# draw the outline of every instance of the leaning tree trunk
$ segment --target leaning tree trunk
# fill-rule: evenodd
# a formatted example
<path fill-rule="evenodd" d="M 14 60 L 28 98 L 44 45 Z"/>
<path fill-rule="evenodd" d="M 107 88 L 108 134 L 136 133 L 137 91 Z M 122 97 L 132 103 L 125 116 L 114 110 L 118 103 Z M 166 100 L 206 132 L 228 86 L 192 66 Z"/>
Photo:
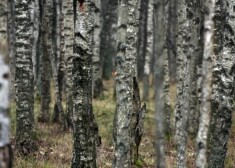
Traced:
<path fill-rule="evenodd" d="M 66 108 L 67 122 L 69 127 L 73 126 L 72 125 L 72 121 L 73 101 L 72 91 L 73 83 L 72 79 L 73 59 L 73 53 L 74 33 L 74 19 L 73 4 L 73 0 L 63 1 L 64 22 L 64 31 L 65 51 L 65 69 L 66 89 Z"/>
<path fill-rule="evenodd" d="M 34 90 L 33 77 L 32 54 L 33 30 L 34 0 L 23 1 L 17 0 L 15 2 L 15 11 L 18 11 L 15 13 L 16 35 L 16 74 L 15 72 L 16 99 L 16 148 L 19 152 L 24 154 L 28 154 L 36 149 L 35 138 L 34 140 L 35 135 L 34 110 Z"/>
<path fill-rule="evenodd" d="M 72 168 L 84 167 L 85 168 L 96 168 L 96 147 L 97 143 L 98 127 L 95 121 L 92 108 L 92 45 L 94 25 L 94 14 L 95 10 L 94 5 L 94 0 L 89 0 L 85 1 L 77 1 L 75 12 L 75 39 L 74 44 L 73 75 L 73 79 L 74 84 L 73 89 L 73 100 L 74 105 L 73 108 L 73 121 L 74 143 L 72 163 Z"/>
<path fill-rule="evenodd" d="M 154 27 L 154 51 L 155 63 L 154 67 L 155 87 L 155 103 L 156 117 L 155 115 L 157 127 L 156 130 L 156 155 L 157 163 L 156 167 L 158 168 L 162 168 L 166 167 L 165 146 L 165 118 L 164 109 L 165 105 L 164 90 L 164 67 L 165 57 L 164 53 L 165 47 L 165 36 L 164 9 L 164 1 L 160 0 L 155 0 L 154 3 L 153 15 L 154 21 L 153 25 Z"/>
<path fill-rule="evenodd" d="M 206 156 L 207 148 L 207 137 L 209 130 L 210 119 L 211 111 L 211 101 L 212 85 L 211 87 L 212 81 L 212 64 L 214 54 L 213 49 L 214 43 L 213 43 L 214 21 L 213 21 L 215 6 L 215 0 L 209 0 L 204 2 L 205 6 L 208 10 L 205 14 L 204 23 L 204 43 L 203 54 L 202 75 L 202 93 L 200 109 L 200 120 L 198 132 L 196 142 L 197 140 L 197 148 L 196 167 L 199 168 L 205 168 L 207 164 L 207 154 Z"/>
<path fill-rule="evenodd" d="M 93 93 L 93 97 L 96 98 L 102 95 L 103 90 L 102 77 L 102 71 L 100 55 L 100 44 L 101 40 L 100 40 L 101 24 L 101 0 L 96 0 L 95 3 L 95 8 L 96 6 L 95 13 L 95 19 L 94 36 L 93 53 L 92 63 L 93 67 L 93 75 L 92 73 L 93 83 L 92 87 Z"/>
<path fill-rule="evenodd" d="M 234 73 L 235 69 L 234 54 L 234 34 L 235 30 L 234 17 L 234 9 L 235 1 L 233 0 L 227 1 L 216 1 L 215 27 L 216 28 L 215 35 L 215 64 L 213 67 L 213 78 L 212 103 L 211 107 L 212 107 L 211 123 L 209 136 L 209 147 L 208 168 L 223 168 L 225 163 L 225 159 L 227 150 L 227 145 L 229 137 L 230 130 L 232 122 L 232 114 L 234 110 Z"/>
<path fill-rule="evenodd" d="M 0 167 L 3 168 L 11 168 L 12 166 L 12 154 L 10 140 L 10 120 L 8 116 L 9 106 L 10 103 L 9 98 L 9 75 L 10 71 L 9 68 L 4 62 L 0 53 L 0 86 L 1 84 L 0 91 Z"/>

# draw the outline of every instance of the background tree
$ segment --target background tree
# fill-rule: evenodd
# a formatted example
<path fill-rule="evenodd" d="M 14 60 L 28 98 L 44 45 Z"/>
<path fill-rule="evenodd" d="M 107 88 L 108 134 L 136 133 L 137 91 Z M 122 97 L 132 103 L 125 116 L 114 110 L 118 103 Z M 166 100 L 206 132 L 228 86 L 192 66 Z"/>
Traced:
<path fill-rule="evenodd" d="M 73 80 L 74 78 L 73 95 L 74 98 L 73 103 L 73 129 L 74 143 L 72 163 L 72 168 L 85 167 L 89 167 L 96 168 L 96 138 L 98 134 L 98 127 L 95 121 L 92 108 L 92 48 L 94 25 L 94 14 L 95 10 L 94 5 L 94 0 L 88 0 L 86 1 L 78 1 L 75 5 L 75 35 L 74 48 L 73 71 Z"/>
<path fill-rule="evenodd" d="M 208 168 L 216 167 L 221 168 L 225 166 L 225 159 L 227 151 L 228 140 L 230 132 L 232 121 L 232 114 L 234 110 L 234 63 L 234 33 L 235 29 L 234 20 L 234 9 L 235 1 L 216 1 L 215 24 L 216 31 L 215 32 L 215 43 L 214 47 L 215 57 L 215 63 L 213 67 L 213 85 L 211 106 L 212 110 L 211 121 L 210 126 L 209 153 L 208 162 L 209 160 Z"/>
<path fill-rule="evenodd" d="M 36 145 L 34 137 L 35 133 L 34 112 L 34 90 L 33 77 L 32 54 L 33 31 L 33 27 L 34 11 L 34 0 L 24 1 L 17 0 L 15 3 L 15 9 L 17 12 L 15 13 L 16 37 L 16 71 L 15 75 L 16 97 L 16 121 L 17 119 L 16 128 L 16 149 L 20 152 L 24 154 L 28 154 L 36 149 Z"/>
<path fill-rule="evenodd" d="M 104 79 L 110 79 L 111 76 L 115 66 L 114 63 L 115 58 L 116 54 L 116 38 L 117 30 L 118 10 L 118 0 L 102 0 L 101 3 L 102 3 L 101 8 L 101 12 L 103 23 L 100 38 L 101 36 L 101 46 L 100 51 L 101 61 L 102 71 L 102 75 Z"/>
<path fill-rule="evenodd" d="M 156 133 L 156 155 L 157 163 L 156 167 L 161 168 L 167 167 L 166 166 L 165 145 L 165 123 L 164 104 L 165 106 L 164 97 L 164 67 L 165 57 L 164 53 L 165 47 L 165 36 L 164 9 L 164 1 L 160 0 L 156 0 L 155 2 L 154 0 L 153 16 L 154 20 L 153 24 L 154 28 L 154 51 L 153 49 L 155 60 L 154 72 L 155 82 L 155 98 L 156 122 L 157 126 Z"/>
<path fill-rule="evenodd" d="M 100 33 L 102 28 L 101 17 L 101 0 L 96 0 L 95 3 L 95 8 L 96 6 L 95 13 L 95 19 L 94 36 L 93 53 L 92 63 L 93 65 L 93 77 L 92 75 L 93 81 L 93 97 L 96 98 L 102 95 L 103 90 L 102 77 L 102 71 L 100 55 Z"/>
<path fill-rule="evenodd" d="M 64 29 L 65 53 L 65 70 L 66 90 L 66 110 L 67 120 L 68 126 L 72 126 L 72 120 L 73 102 L 72 90 L 73 84 L 72 76 L 73 62 L 73 54 L 74 34 L 74 17 L 73 4 L 73 0 L 63 1 L 64 22 Z"/>
<path fill-rule="evenodd" d="M 213 0 L 204 1 L 205 7 L 208 11 L 205 12 L 204 23 L 204 33 L 203 31 L 204 37 L 203 59 L 202 70 L 202 99 L 200 107 L 200 120 L 198 132 L 197 137 L 197 150 L 196 167 L 206 167 L 207 159 L 206 161 L 207 155 L 206 156 L 207 151 L 207 140 L 209 129 L 211 110 L 211 100 L 212 86 L 211 88 L 212 80 L 212 74 L 213 58 L 214 54 L 213 49 L 214 43 L 213 43 L 214 21 L 213 21 L 215 6 L 215 1 Z"/>
<path fill-rule="evenodd" d="M 50 107 L 51 97 L 49 93 L 50 93 L 51 71 L 51 62 L 50 58 L 51 50 L 51 28 L 50 24 L 52 15 L 51 12 L 52 1 L 50 0 L 44 1 L 46 0 L 41 0 L 41 3 L 40 10 L 42 18 L 41 19 L 42 27 L 41 25 L 42 32 L 41 36 L 42 40 L 41 46 L 43 51 L 42 50 L 41 67 L 41 115 L 39 119 L 39 121 L 46 122 L 48 122 L 50 118 Z"/>

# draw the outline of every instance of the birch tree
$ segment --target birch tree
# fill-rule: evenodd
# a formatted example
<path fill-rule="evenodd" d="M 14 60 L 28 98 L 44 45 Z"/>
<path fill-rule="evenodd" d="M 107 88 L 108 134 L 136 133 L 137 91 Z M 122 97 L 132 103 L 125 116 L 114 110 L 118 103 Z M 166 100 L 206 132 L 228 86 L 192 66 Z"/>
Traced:
<path fill-rule="evenodd" d="M 94 0 L 88 0 L 86 1 L 76 1 L 75 12 L 75 31 L 74 51 L 73 68 L 73 80 L 74 84 L 73 89 L 73 127 L 74 143 L 72 163 L 72 168 L 84 167 L 88 168 L 89 167 L 96 168 L 96 147 L 97 143 L 96 139 L 98 134 L 98 127 L 95 121 L 92 109 L 92 45 L 94 26 Z"/>
<path fill-rule="evenodd" d="M 126 16 L 128 13 L 128 0 L 120 0 L 118 8 L 118 22 L 117 41 L 117 45 L 116 68 L 116 96 L 117 98 L 115 115 L 114 122 L 114 142 L 115 150 L 113 163 L 113 167 L 117 168 L 126 167 L 131 167 L 130 148 L 130 120 L 128 119 L 130 114 L 130 107 L 132 102 L 131 99 L 132 95 L 131 88 L 131 74 L 128 68 L 128 64 L 130 64 L 126 58 L 127 46 L 126 38 L 127 34 L 127 23 L 128 21 Z"/>
<path fill-rule="evenodd" d="M 12 166 L 12 154 L 10 140 L 10 120 L 8 114 L 10 101 L 9 100 L 9 74 L 10 72 L 9 68 L 4 62 L 2 58 L 2 56 L 0 53 L 0 167 L 3 168 L 11 168 Z"/>
<path fill-rule="evenodd" d="M 205 7 L 206 11 L 204 17 L 204 43 L 203 54 L 202 75 L 202 97 L 200 109 L 200 119 L 199 128 L 196 141 L 197 141 L 197 150 L 196 167 L 201 168 L 207 167 L 206 166 L 207 160 L 206 161 L 207 155 L 206 157 L 207 147 L 207 137 L 209 129 L 211 110 L 211 100 L 212 86 L 211 88 L 212 80 L 212 64 L 214 54 L 213 51 L 213 47 L 214 43 L 213 43 L 214 21 L 213 21 L 215 6 L 215 0 L 209 0 L 204 2 L 205 3 Z"/>
<path fill-rule="evenodd" d="M 72 90 L 73 84 L 72 76 L 73 62 L 73 53 L 74 33 L 74 17 L 73 4 L 73 0 L 63 1 L 64 22 L 64 28 L 65 54 L 65 69 L 66 89 L 66 109 L 67 121 L 69 126 L 72 126 L 72 120 L 73 102 Z"/>
<path fill-rule="evenodd" d="M 41 13 L 42 19 L 41 17 L 42 27 L 41 25 L 42 33 L 41 37 L 42 39 L 42 48 L 41 69 L 41 114 L 39 118 L 39 121 L 44 122 L 48 122 L 50 118 L 50 106 L 51 98 L 49 92 L 50 94 L 51 70 L 51 65 L 50 54 L 52 54 L 51 49 L 51 39 L 51 19 L 52 14 L 51 11 L 52 1 L 50 0 L 44 1 L 46 0 L 42 0 L 41 3 L 43 7 L 41 9 Z"/>
<path fill-rule="evenodd" d="M 153 14 L 154 12 L 154 23 L 153 21 L 154 29 L 154 51 L 155 63 L 154 67 L 155 87 L 155 103 L 156 117 L 155 115 L 157 127 L 156 132 L 156 156 L 157 162 L 156 167 L 158 168 L 162 168 L 166 167 L 165 148 L 165 124 L 164 103 L 165 105 L 164 98 L 164 64 L 165 60 L 164 56 L 165 42 L 165 34 L 164 13 L 164 1 L 160 0 L 155 0 L 154 3 Z"/>
<path fill-rule="evenodd" d="M 223 168 L 225 165 L 225 159 L 227 151 L 227 146 L 231 127 L 232 121 L 232 114 L 234 110 L 234 70 L 235 65 L 234 54 L 234 35 L 235 29 L 234 18 L 235 14 L 234 11 L 235 1 L 230 1 L 216 1 L 215 20 L 215 29 L 216 27 L 214 42 L 215 62 L 213 68 L 213 84 L 211 107 L 211 118 L 209 138 L 209 148 L 208 167 L 210 168 L 214 167 L 219 168 Z"/>
<path fill-rule="evenodd" d="M 149 0 L 140 0 L 139 24 L 138 37 L 137 54 L 137 62 L 138 78 L 142 80 L 144 72 L 145 59 L 146 55 L 147 41 L 147 29 L 148 11 L 148 6 Z"/>
<path fill-rule="evenodd" d="M 25 1 L 15 0 L 15 11 L 17 11 L 15 14 L 16 36 L 16 72 L 15 76 L 16 96 L 16 148 L 19 152 L 24 154 L 28 154 L 36 149 L 36 146 L 34 137 L 35 133 L 34 112 L 34 91 L 33 76 L 32 53 L 33 31 L 34 9 L 34 0 Z"/>
<path fill-rule="evenodd" d="M 186 149 L 188 134 L 188 122 L 190 111 L 190 102 L 191 104 L 190 98 L 192 90 L 191 86 L 193 80 L 192 73 L 190 73 L 195 62 L 195 51 L 196 45 L 194 35 L 196 31 L 193 20 L 195 14 L 194 7 L 194 0 L 187 1 L 181 0 L 178 4 L 178 26 L 177 59 L 177 94 L 175 110 L 175 137 L 177 152 L 177 167 L 182 167 L 180 168 L 186 167 Z"/>
<path fill-rule="evenodd" d="M 15 46 L 15 1 L 13 0 L 8 0 L 7 5 L 8 12 L 7 19 L 7 28 L 8 38 L 9 60 L 10 60 L 9 62 L 11 78 L 10 81 L 10 94 L 11 100 L 14 100 L 15 96 L 15 89 L 14 85 L 15 81 Z"/>
<path fill-rule="evenodd" d="M 143 81 L 143 100 L 148 100 L 149 96 L 149 86 L 150 68 L 150 64 L 153 53 L 153 0 L 149 0 L 148 7 L 147 25 L 147 46 L 145 59 L 144 64 Z"/>
<path fill-rule="evenodd" d="M 95 13 L 95 19 L 94 36 L 93 53 L 93 74 L 93 97 L 96 98 L 102 95 L 103 86 L 102 81 L 102 71 L 100 55 L 100 33 L 102 28 L 101 17 L 101 0 L 96 0 L 95 3 L 95 8 L 96 6 Z"/>

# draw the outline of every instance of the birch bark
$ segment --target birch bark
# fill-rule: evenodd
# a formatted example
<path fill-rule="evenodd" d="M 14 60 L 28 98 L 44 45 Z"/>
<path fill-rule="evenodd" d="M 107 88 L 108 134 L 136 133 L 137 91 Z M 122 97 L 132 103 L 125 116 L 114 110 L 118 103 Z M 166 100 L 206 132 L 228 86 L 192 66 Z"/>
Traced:
<path fill-rule="evenodd" d="M 19 152 L 24 154 L 28 154 L 32 151 L 36 150 L 36 146 L 34 136 L 35 132 L 34 113 L 34 94 L 33 75 L 32 54 L 33 32 L 34 8 L 34 0 L 25 1 L 15 0 L 15 11 L 18 11 L 15 13 L 16 37 L 16 72 L 15 76 L 16 96 L 16 147 Z"/>
<path fill-rule="evenodd" d="M 209 148 L 208 167 L 210 168 L 214 167 L 218 168 L 222 168 L 224 167 L 228 141 L 232 122 L 232 114 L 234 110 L 234 70 L 235 65 L 234 54 L 234 35 L 235 29 L 234 18 L 235 14 L 234 11 L 235 1 L 234 0 L 230 1 L 216 1 L 215 18 L 215 43 L 214 47 L 215 57 L 215 63 L 213 67 L 212 106 L 211 104 L 212 109 L 209 138 Z"/>
<path fill-rule="evenodd" d="M 73 127 L 74 143 L 72 163 L 72 168 L 84 167 L 85 168 L 96 168 L 96 138 L 98 134 L 98 127 L 95 121 L 92 108 L 92 45 L 94 26 L 94 17 L 95 7 L 94 9 L 95 1 L 93 0 L 88 0 L 86 1 L 77 1 L 75 11 L 75 35 L 74 48 L 73 71 L 73 78 L 74 82 L 73 91 L 73 111 Z"/>
<path fill-rule="evenodd" d="M 197 150 L 196 167 L 198 168 L 202 168 L 206 167 L 207 163 L 206 157 L 207 147 L 207 140 L 209 129 L 210 120 L 211 112 L 211 101 L 212 85 L 211 87 L 212 81 L 212 73 L 213 59 L 214 55 L 213 48 L 214 43 L 213 43 L 214 21 L 213 21 L 215 6 L 215 0 L 209 0 L 204 2 L 205 3 L 205 7 L 208 11 L 205 12 L 204 23 L 204 43 L 203 54 L 202 75 L 202 99 L 200 107 L 200 119 L 199 128 L 196 141 L 197 141 Z"/>
<path fill-rule="evenodd" d="M 166 167 L 165 148 L 165 120 L 164 107 L 165 103 L 164 92 L 164 65 L 165 59 L 164 55 L 165 45 L 165 33 L 164 12 L 164 1 L 160 0 L 155 0 L 153 4 L 154 4 L 153 12 L 154 36 L 154 51 L 155 63 L 154 67 L 155 87 L 155 107 L 156 115 L 155 117 L 157 126 L 156 131 L 156 155 L 157 163 L 156 167 L 158 168 L 162 168 Z"/>

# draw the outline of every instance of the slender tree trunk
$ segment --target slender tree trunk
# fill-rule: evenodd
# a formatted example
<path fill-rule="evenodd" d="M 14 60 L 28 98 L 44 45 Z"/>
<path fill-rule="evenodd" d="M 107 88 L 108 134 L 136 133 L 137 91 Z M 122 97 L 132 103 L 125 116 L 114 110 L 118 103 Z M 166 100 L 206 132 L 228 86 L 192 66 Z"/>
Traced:
<path fill-rule="evenodd" d="M 0 53 L 0 99 L 1 100 L 0 103 L 0 167 L 3 168 L 11 168 L 12 166 L 12 154 L 10 140 L 10 120 L 8 116 L 9 106 L 10 103 L 9 98 L 9 75 L 10 71 L 8 66 L 4 63 L 2 56 L 2 53 Z"/>
<path fill-rule="evenodd" d="M 93 97 L 96 98 L 102 95 L 103 90 L 102 77 L 102 70 L 100 56 L 100 46 L 101 42 L 100 38 L 101 28 L 101 12 L 101 0 L 96 0 L 95 3 L 95 8 L 96 6 L 95 13 L 95 19 L 94 36 L 93 53 L 93 59 L 92 57 L 93 65 L 93 86 L 92 84 L 93 90 Z"/>
<path fill-rule="evenodd" d="M 15 47 L 15 12 L 15 1 L 13 0 L 8 0 L 7 7 L 8 11 L 7 20 L 8 38 L 9 56 L 10 76 L 11 74 L 10 85 L 10 99 L 13 100 L 15 99 L 15 89 L 14 85 L 15 81 L 15 52 L 16 54 Z"/>
<path fill-rule="evenodd" d="M 34 37 L 32 52 L 33 69 L 34 81 L 34 85 L 36 89 L 36 91 L 39 89 L 37 84 L 40 82 L 38 82 L 39 78 L 38 70 L 40 67 L 40 62 L 38 58 L 39 55 L 38 52 L 39 47 L 38 49 L 39 36 L 40 28 L 39 26 L 40 22 L 39 24 L 40 15 L 39 4 L 39 0 L 35 0 L 35 6 L 33 25 L 34 23 L 34 34 L 33 32 Z"/>
<path fill-rule="evenodd" d="M 73 101 L 74 105 L 73 108 L 73 121 L 74 143 L 72 163 L 72 168 L 78 168 L 82 167 L 87 168 L 96 168 L 96 138 L 98 134 L 98 127 L 95 121 L 92 108 L 92 48 L 94 25 L 94 14 L 95 10 L 94 5 L 94 0 L 88 0 L 86 1 L 77 1 L 75 8 L 76 15 L 75 16 L 75 38 L 74 45 L 73 74 L 74 80 L 73 95 L 74 99 Z"/>
<path fill-rule="evenodd" d="M 146 55 L 147 41 L 147 29 L 148 11 L 148 6 L 149 0 L 140 0 L 140 6 L 139 23 L 138 39 L 137 54 L 137 63 L 138 77 L 141 81 L 143 79 L 145 60 Z"/>
<path fill-rule="evenodd" d="M 47 1 L 43 0 L 41 2 L 41 10 L 42 20 L 41 18 L 42 24 L 42 49 L 41 70 L 41 115 L 39 119 L 39 121 L 44 122 L 48 122 L 50 118 L 50 107 L 51 97 L 49 93 L 50 93 L 51 66 L 50 56 L 51 52 L 51 40 L 50 35 L 51 27 L 49 26 L 50 24 L 50 11 L 51 7 L 50 6 L 52 5 L 50 0 Z"/>
<path fill-rule="evenodd" d="M 8 13 L 7 8 L 7 0 L 1 0 L 0 3 L 0 12 L 1 10 L 0 15 L 0 44 L 3 45 L 7 45 L 7 11 Z"/>
<path fill-rule="evenodd" d="M 73 62 L 73 53 L 74 33 L 74 17 L 73 4 L 73 0 L 63 1 L 64 20 L 64 26 L 65 46 L 65 67 L 66 89 L 66 110 L 67 120 L 68 126 L 72 127 L 72 120 L 73 102 L 72 90 L 73 84 L 72 76 Z"/>
<path fill-rule="evenodd" d="M 186 167 L 186 150 L 188 134 L 188 122 L 190 111 L 190 103 L 192 79 L 191 69 L 195 59 L 195 42 L 193 36 L 192 32 L 194 32 L 195 28 L 193 25 L 193 18 L 195 14 L 193 8 L 194 3 L 193 0 L 185 1 L 181 0 L 178 4 L 178 27 L 177 58 L 177 94 L 175 112 L 175 139 L 177 151 L 177 167 L 182 168 Z"/>
<path fill-rule="evenodd" d="M 128 15 L 128 0 L 122 0 L 119 2 L 118 13 L 118 21 L 117 44 L 116 68 L 116 96 L 117 100 L 116 107 L 114 122 L 114 139 L 115 151 L 113 163 L 113 167 L 116 168 L 126 167 L 127 168 L 131 166 L 130 149 L 130 123 L 129 116 L 132 110 L 130 109 L 132 101 L 131 82 L 132 84 L 131 74 L 129 69 L 127 69 L 130 62 L 126 59 L 127 49 L 126 39 L 127 33 L 127 26 L 128 20 L 126 16 Z"/>
<path fill-rule="evenodd" d="M 147 46 L 145 59 L 144 64 L 143 84 L 143 100 L 146 101 L 149 99 L 149 89 L 150 85 L 149 81 L 150 73 L 150 64 L 153 53 L 153 0 L 149 0 L 148 7 L 147 27 Z"/>
<path fill-rule="evenodd" d="M 102 16 L 103 23 L 101 33 L 101 45 L 100 52 L 101 60 L 102 74 L 103 78 L 108 79 L 110 79 L 113 69 L 114 71 L 115 66 L 114 62 L 116 54 L 116 41 L 117 27 L 118 13 L 117 15 L 118 9 L 118 0 L 102 0 L 101 12 Z"/>
<path fill-rule="evenodd" d="M 196 167 L 199 168 L 205 168 L 207 164 L 207 154 L 206 156 L 207 148 L 207 137 L 209 130 L 210 119 L 211 113 L 211 101 L 212 85 L 211 87 L 212 81 L 212 66 L 213 62 L 212 62 L 214 54 L 213 49 L 214 43 L 213 43 L 214 21 L 213 21 L 215 6 L 215 0 L 207 0 L 209 1 L 205 1 L 205 8 L 209 10 L 205 13 L 204 26 L 204 45 L 203 54 L 202 75 L 202 99 L 200 107 L 200 119 L 199 128 L 196 141 L 197 141 L 197 150 Z"/>
<path fill-rule="evenodd" d="M 62 104 L 62 80 L 63 76 L 60 68 L 61 68 L 62 61 L 61 54 L 61 22 L 60 24 L 61 16 L 61 1 L 59 0 L 53 0 L 54 12 L 54 17 L 56 18 L 53 18 L 54 24 L 55 27 L 52 27 L 54 32 L 54 36 L 52 38 L 52 45 L 53 51 L 51 55 L 51 59 L 52 73 L 54 82 L 55 92 L 55 96 L 56 102 L 54 107 L 53 118 L 52 117 L 53 122 L 58 122 L 60 119 L 61 116 L 63 126 L 63 130 L 67 128 L 67 123 Z"/>
<path fill-rule="evenodd" d="M 164 56 L 165 44 L 165 36 L 164 9 L 164 1 L 160 0 L 155 0 L 154 3 L 153 14 L 154 19 L 153 25 L 154 23 L 154 48 L 155 64 L 154 68 L 155 86 L 155 99 L 156 121 L 157 125 L 156 134 L 156 153 L 157 163 L 156 167 L 159 168 L 165 168 L 166 166 L 165 149 L 165 120 L 164 107 L 165 103 L 164 92 L 164 64 L 165 60 Z"/>
<path fill-rule="evenodd" d="M 234 0 L 230 1 L 226 0 L 227 1 L 216 1 L 215 26 L 216 29 L 215 34 L 215 43 L 214 47 L 215 57 L 215 63 L 213 67 L 213 75 L 212 106 L 211 104 L 212 110 L 211 121 L 209 137 L 209 147 L 208 168 L 223 168 L 225 165 L 225 159 L 227 151 L 227 145 L 232 122 L 232 114 L 234 110 L 234 73 L 235 69 L 234 54 L 234 34 L 235 30 L 234 17 L 234 10 L 235 2 Z"/>
<path fill-rule="evenodd" d="M 36 146 L 34 136 L 35 132 L 34 113 L 34 94 L 33 75 L 32 54 L 33 30 L 34 4 L 34 0 L 25 1 L 15 0 L 15 11 L 18 11 L 15 13 L 16 35 L 16 79 L 15 77 L 16 95 L 16 148 L 19 152 L 24 154 L 28 154 L 36 149 Z"/>

